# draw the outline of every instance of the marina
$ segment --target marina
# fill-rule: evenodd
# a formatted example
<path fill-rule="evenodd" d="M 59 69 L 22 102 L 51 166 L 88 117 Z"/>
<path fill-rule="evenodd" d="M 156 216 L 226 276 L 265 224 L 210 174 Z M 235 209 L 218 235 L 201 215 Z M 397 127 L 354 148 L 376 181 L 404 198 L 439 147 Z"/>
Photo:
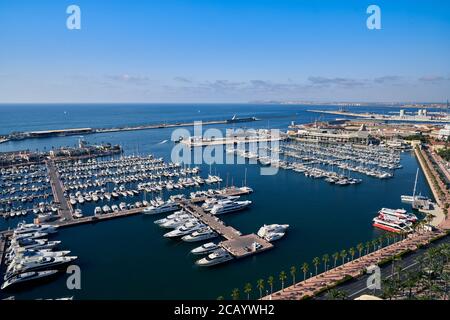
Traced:
<path fill-rule="evenodd" d="M 167 139 L 168 133 L 163 129 L 151 131 L 152 144 L 135 146 L 122 136 L 96 139 L 94 134 L 90 136 L 93 144 L 105 142 L 122 145 L 123 154 L 99 157 L 48 159 L 37 167 L 46 188 L 35 191 L 35 195 L 48 194 L 44 212 L 34 213 L 33 208 L 39 208 L 40 197 L 35 197 L 27 215 L 23 217 L 32 222 L 39 214 L 50 213 L 50 220 L 41 223 L 59 226 L 58 238 L 78 256 L 77 262 L 83 269 L 87 285 L 83 291 L 75 294 L 75 299 L 117 297 L 116 289 L 107 294 L 101 289 L 111 277 L 116 279 L 119 287 L 134 286 L 136 297 L 157 297 L 146 288 L 167 285 L 172 289 L 163 292 L 162 297 L 187 296 L 215 298 L 239 282 L 248 281 L 248 273 L 260 278 L 278 270 L 280 260 L 284 266 L 296 263 L 299 244 L 311 242 L 311 246 L 301 245 L 301 259 L 319 254 L 324 246 L 332 250 L 357 239 L 369 239 L 385 231 L 374 228 L 371 222 L 380 208 L 402 208 L 400 195 L 411 193 L 417 169 L 417 161 L 410 154 L 383 147 L 374 146 L 352 147 L 344 145 L 305 142 L 292 139 L 280 142 L 279 149 L 268 144 L 268 150 L 232 148 L 230 144 L 224 151 L 246 159 L 243 165 L 187 165 L 168 162 L 172 143 L 157 144 Z M 16 297 L 68 296 L 72 294 L 62 289 L 64 280 L 57 277 L 36 286 L 27 286 L 27 290 L 10 289 Z M 111 259 L 123 261 L 123 255 L 128 257 L 134 271 L 144 273 L 149 269 L 157 273 L 173 270 L 171 279 L 123 278 L 117 269 L 110 269 Z M 241 211 L 215 215 L 202 206 L 216 198 L 224 200 L 230 197 L 234 201 L 251 201 L 251 205 Z M 168 219 L 176 228 L 154 228 L 154 222 L 174 215 L 173 211 L 150 214 L 144 211 L 151 207 L 159 208 L 160 203 L 179 203 L 183 218 Z M 186 234 L 171 239 L 163 236 L 195 217 L 202 223 Z M 271 234 L 267 238 L 257 228 L 276 223 L 289 224 L 289 233 Z M 21 193 L 4 195 L 1 199 L 15 207 L 24 206 L 21 200 Z M 276 166 L 281 169 L 275 176 L 259 177 L 259 166 Z M 424 179 L 423 173 L 419 171 L 417 189 L 423 196 L 432 197 Z M 212 251 L 199 254 L 189 253 L 208 241 L 213 241 Z M 14 228 L 22 217 L 2 219 L 3 230 Z M 96 253 L 110 247 L 130 248 L 128 252 L 110 252 L 104 257 Z M 180 281 L 201 283 L 198 289 L 180 288 L 174 284 Z M 129 132 L 131 141 L 149 139 L 145 131 Z M 354 180 L 354 186 L 347 188 L 336 187 L 345 182 Z M 288 121 L 281 119 L 271 125 L 287 127 Z M 66 142 L 79 140 L 71 136 L 56 138 Z M 392 195 L 384 192 L 387 187 L 400 190 Z M 372 204 L 365 201 L 368 194 L 376 200 Z M 142 244 L 151 249 L 143 255 Z M 233 278 L 233 283 L 226 283 L 222 278 Z M 141 282 L 147 283 L 144 289 L 138 289 Z M 253 189 L 238 187 L 247 185 L 247 180 Z M 37 139 L 38 146 L 47 139 Z M 88 262 L 95 255 L 95 265 Z M 17 141 L 19 147 L 28 141 Z M 14 173 L 10 172 L 7 178 L 12 180 Z M 390 178 L 382 178 L 383 173 L 388 173 Z M 126 235 L 116 239 L 117 233 Z M 351 218 L 352 224 L 343 223 Z M 322 223 L 325 216 L 329 224 Z M 133 261 L 141 261 L 138 267 Z M 157 213 L 161 209 L 150 209 Z"/>

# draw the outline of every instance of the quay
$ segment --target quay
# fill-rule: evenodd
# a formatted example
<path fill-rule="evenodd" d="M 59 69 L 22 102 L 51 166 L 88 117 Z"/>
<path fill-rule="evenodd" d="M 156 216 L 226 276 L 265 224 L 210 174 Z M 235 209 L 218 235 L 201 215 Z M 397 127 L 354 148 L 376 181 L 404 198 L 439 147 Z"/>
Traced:
<path fill-rule="evenodd" d="M 219 245 L 229 252 L 233 256 L 236 258 L 241 258 L 273 248 L 272 244 L 264 239 L 261 238 L 255 234 L 242 235 L 241 232 L 230 226 L 225 225 L 223 221 L 216 216 L 206 211 L 189 201 L 180 201 L 181 207 L 208 226 L 226 240 L 219 243 Z M 256 250 L 253 249 L 254 243 L 258 243 L 260 247 Z"/>
<path fill-rule="evenodd" d="M 312 297 L 335 286 L 335 285 L 349 277 L 354 278 L 361 276 L 368 267 L 378 264 L 388 259 L 408 251 L 415 251 L 421 246 L 425 245 L 437 238 L 448 235 L 444 231 L 436 230 L 438 231 L 418 232 L 410 235 L 405 239 L 380 249 L 337 267 L 290 286 L 282 290 L 273 293 L 262 298 L 262 300 L 300 300 Z"/>
<path fill-rule="evenodd" d="M 282 141 L 287 138 L 283 136 L 279 136 L 277 137 L 257 137 L 248 139 L 230 138 L 217 138 L 212 140 L 200 139 L 202 140 L 192 139 L 196 137 L 193 137 L 187 140 L 185 139 L 181 140 L 181 143 L 192 148 L 193 147 L 205 147 L 209 146 L 228 145 L 234 145 L 243 144 L 256 143 L 271 142 Z"/>
<path fill-rule="evenodd" d="M 309 112 L 327 114 L 345 116 L 368 119 L 372 120 L 391 121 L 416 122 L 421 122 L 444 123 L 450 123 L 450 118 L 434 118 L 430 116 L 414 117 L 416 116 L 395 116 L 389 115 L 389 116 L 381 114 L 363 113 L 356 113 L 344 111 L 339 111 L 317 110 L 306 110 Z"/>
<path fill-rule="evenodd" d="M 149 124 L 134 126 L 103 128 L 81 128 L 61 129 L 49 130 L 26 132 L 12 133 L 3 137 L 0 141 L 2 143 L 10 141 L 30 139 L 43 138 L 57 136 L 86 135 L 90 134 L 118 132 L 160 129 L 180 127 L 190 127 L 196 125 L 197 121 L 192 122 L 163 123 L 155 124 Z M 251 122 L 259 120 L 253 117 L 251 118 L 220 120 L 214 120 L 201 122 L 202 126 L 209 125 L 214 125 L 231 124 L 239 122 Z"/>
<path fill-rule="evenodd" d="M 73 209 L 71 205 L 67 200 L 64 194 L 65 193 L 64 186 L 61 180 L 57 169 L 53 160 L 50 159 L 46 161 L 51 186 L 55 203 L 58 205 L 58 212 L 63 221 L 69 221 L 73 220 Z"/>
<path fill-rule="evenodd" d="M 5 236 L 2 232 L 0 235 L 0 272 L 2 269 L 3 265 L 4 255 L 6 248 L 6 244 L 7 240 L 6 235 Z"/>

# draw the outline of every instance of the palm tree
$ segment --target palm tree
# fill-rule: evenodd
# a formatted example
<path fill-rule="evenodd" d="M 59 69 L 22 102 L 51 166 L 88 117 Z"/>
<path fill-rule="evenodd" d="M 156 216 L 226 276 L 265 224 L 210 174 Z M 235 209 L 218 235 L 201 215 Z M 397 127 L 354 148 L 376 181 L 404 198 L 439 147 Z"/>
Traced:
<path fill-rule="evenodd" d="M 349 250 L 349 252 L 351 256 L 351 260 L 353 261 L 354 260 L 354 256 L 356 252 L 354 248 L 352 246 Z"/>
<path fill-rule="evenodd" d="M 328 266 L 329 256 L 328 254 L 324 254 L 322 258 L 323 263 L 324 265 L 324 269 L 326 273 Z"/>
<path fill-rule="evenodd" d="M 339 252 L 335 252 L 332 256 L 334 260 L 334 268 L 336 268 L 337 262 L 338 257 L 339 259 Z"/>
<path fill-rule="evenodd" d="M 371 245 L 370 241 L 368 241 L 365 243 L 366 255 L 369 254 Z"/>
<path fill-rule="evenodd" d="M 250 294 L 252 290 L 252 286 L 251 283 L 246 283 L 244 287 L 244 291 L 247 295 L 247 300 L 250 300 Z"/>
<path fill-rule="evenodd" d="M 330 300 L 345 300 L 347 297 L 347 293 L 346 293 L 343 291 L 332 288 L 327 293 L 327 299 Z"/>
<path fill-rule="evenodd" d="M 385 238 L 383 234 L 382 236 L 380 236 L 378 240 L 379 246 L 381 248 L 383 247 L 384 239 Z"/>
<path fill-rule="evenodd" d="M 342 260 L 342 265 L 345 263 L 345 259 L 347 255 L 347 251 L 345 249 L 341 251 L 340 256 Z"/>
<path fill-rule="evenodd" d="M 284 283 L 287 278 L 287 276 L 285 272 L 286 271 L 281 271 L 279 275 L 279 278 L 281 282 L 282 286 L 282 291 L 284 291 Z"/>
<path fill-rule="evenodd" d="M 224 297 L 223 296 L 219 296 L 218 295 L 217 300 L 224 300 Z"/>
<path fill-rule="evenodd" d="M 293 284 L 295 287 L 296 280 L 295 282 L 295 278 L 297 270 L 295 266 L 293 266 L 290 268 L 290 272 L 292 279 Z"/>
<path fill-rule="evenodd" d="M 315 257 L 313 260 L 313 264 L 315 267 L 315 274 L 317 277 L 318 271 L 318 267 L 320 263 L 320 259 L 319 257 Z"/>
<path fill-rule="evenodd" d="M 394 275 L 395 265 L 395 261 L 401 261 L 401 257 L 399 256 L 394 256 L 392 259 L 392 265 L 391 274 Z"/>
<path fill-rule="evenodd" d="M 258 281 L 257 279 L 257 288 L 259 289 L 260 295 L 260 299 L 262 299 L 262 292 L 265 286 L 264 280 L 263 279 L 259 279 Z"/>
<path fill-rule="evenodd" d="M 363 249 L 364 249 L 364 247 L 363 243 L 359 243 L 357 246 L 357 249 L 359 253 L 359 258 L 361 257 Z"/>
<path fill-rule="evenodd" d="M 273 276 L 269 276 L 267 281 L 270 287 L 270 292 L 272 295 L 273 291 L 274 278 Z"/>
<path fill-rule="evenodd" d="M 231 296 L 233 300 L 239 300 L 240 296 L 240 292 L 238 288 L 234 288 L 232 291 Z"/>
<path fill-rule="evenodd" d="M 376 247 L 378 242 L 376 239 L 373 239 L 371 242 L 372 248 L 373 246 L 373 251 L 376 251 Z"/>
<path fill-rule="evenodd" d="M 303 262 L 302 269 L 304 277 L 304 282 L 306 279 L 306 273 L 308 272 L 309 268 L 309 267 L 308 263 L 305 262 L 304 264 Z"/>

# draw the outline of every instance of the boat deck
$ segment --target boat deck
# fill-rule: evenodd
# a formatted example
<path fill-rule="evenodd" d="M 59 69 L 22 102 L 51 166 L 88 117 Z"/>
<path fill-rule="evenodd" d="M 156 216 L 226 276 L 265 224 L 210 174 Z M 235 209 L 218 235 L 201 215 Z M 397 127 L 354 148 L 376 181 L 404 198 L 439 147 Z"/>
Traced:
<path fill-rule="evenodd" d="M 249 235 L 239 236 L 239 237 L 221 242 L 220 245 L 236 258 L 241 258 L 257 253 L 273 248 L 273 244 L 261 238 L 255 234 L 247 234 Z M 261 247 L 255 251 L 253 248 L 253 243 L 257 242 Z"/>

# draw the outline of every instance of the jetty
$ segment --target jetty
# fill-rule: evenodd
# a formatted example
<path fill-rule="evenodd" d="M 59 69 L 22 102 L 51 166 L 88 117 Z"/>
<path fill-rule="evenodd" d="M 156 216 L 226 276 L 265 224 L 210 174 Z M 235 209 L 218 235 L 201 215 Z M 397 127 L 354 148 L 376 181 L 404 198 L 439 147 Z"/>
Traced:
<path fill-rule="evenodd" d="M 58 205 L 58 212 L 60 216 L 63 221 L 69 221 L 73 220 L 73 209 L 71 205 L 67 200 L 65 196 L 65 191 L 64 186 L 61 180 L 57 169 L 53 160 L 46 160 L 46 163 L 50 180 L 51 187 L 55 203 Z"/>
<path fill-rule="evenodd" d="M 225 225 L 225 223 L 216 216 L 206 211 L 189 201 L 179 201 L 182 208 L 208 226 L 219 235 L 226 239 L 218 244 L 236 258 L 241 258 L 273 248 L 271 243 L 255 234 L 242 235 L 241 232 L 230 226 Z M 254 247 L 255 242 L 260 246 L 255 251 Z"/>
<path fill-rule="evenodd" d="M 83 135 L 102 133 L 133 131 L 159 129 L 182 127 L 189 127 L 194 126 L 199 122 L 194 121 L 192 122 L 160 123 L 156 124 L 147 124 L 132 126 L 115 127 L 105 128 L 79 128 L 55 129 L 38 131 L 18 132 L 10 133 L 9 135 L 5 135 L 0 139 L 0 143 L 4 143 L 10 141 L 30 139 L 53 137 L 56 136 L 60 137 L 64 136 Z M 201 126 L 230 124 L 237 123 L 258 121 L 259 119 L 252 117 L 247 118 L 235 118 L 224 120 L 214 120 L 201 122 Z"/>

